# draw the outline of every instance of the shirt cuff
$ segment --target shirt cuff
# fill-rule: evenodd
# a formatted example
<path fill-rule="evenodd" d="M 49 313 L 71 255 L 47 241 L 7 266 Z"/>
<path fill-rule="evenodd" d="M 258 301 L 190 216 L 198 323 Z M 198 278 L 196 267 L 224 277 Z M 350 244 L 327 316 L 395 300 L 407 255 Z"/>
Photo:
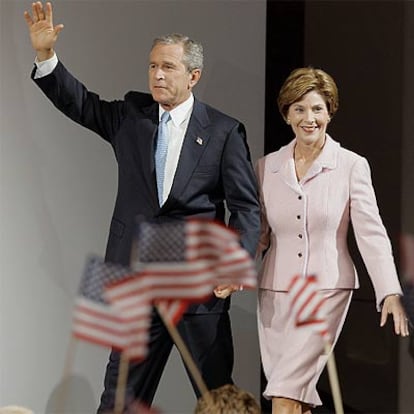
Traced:
<path fill-rule="evenodd" d="M 35 61 L 36 62 L 34 62 L 37 68 L 35 73 L 34 78 L 35 79 L 41 78 L 48 75 L 53 72 L 58 63 L 58 59 L 56 54 L 55 53 L 52 57 L 46 60 L 39 62 L 36 56 Z"/>

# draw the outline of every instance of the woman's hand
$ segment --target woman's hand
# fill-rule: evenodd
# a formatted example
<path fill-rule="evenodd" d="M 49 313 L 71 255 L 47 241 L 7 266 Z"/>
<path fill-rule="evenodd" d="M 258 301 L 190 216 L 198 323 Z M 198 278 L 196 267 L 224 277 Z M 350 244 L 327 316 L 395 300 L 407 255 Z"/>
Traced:
<path fill-rule="evenodd" d="M 388 296 L 384 299 L 381 314 L 381 319 L 380 326 L 383 327 L 387 320 L 389 314 L 393 314 L 394 326 L 394 330 L 397 335 L 405 336 L 409 335 L 408 323 L 408 319 L 404 309 L 402 305 L 401 300 L 399 295 L 392 294 Z"/>

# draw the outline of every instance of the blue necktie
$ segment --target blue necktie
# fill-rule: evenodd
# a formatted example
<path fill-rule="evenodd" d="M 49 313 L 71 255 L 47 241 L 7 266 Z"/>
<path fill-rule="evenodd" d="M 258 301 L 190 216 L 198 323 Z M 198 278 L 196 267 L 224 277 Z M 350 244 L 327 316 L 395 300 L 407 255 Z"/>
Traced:
<path fill-rule="evenodd" d="M 158 196 L 160 206 L 162 206 L 164 202 L 163 191 L 164 185 L 165 167 L 168 150 L 168 139 L 169 137 L 167 123 L 170 119 L 170 112 L 164 112 L 161 117 L 158 129 L 158 136 L 156 148 L 155 153 L 155 163 L 157 184 Z"/>

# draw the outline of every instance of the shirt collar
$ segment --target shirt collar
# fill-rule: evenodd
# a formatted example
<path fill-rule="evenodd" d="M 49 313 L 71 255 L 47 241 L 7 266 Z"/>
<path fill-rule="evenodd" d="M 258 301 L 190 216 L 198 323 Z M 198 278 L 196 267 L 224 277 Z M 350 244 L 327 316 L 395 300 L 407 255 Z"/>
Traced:
<path fill-rule="evenodd" d="M 325 144 L 321 152 L 315 161 L 315 164 L 319 164 L 321 168 L 327 168 L 331 169 L 336 168 L 337 162 L 338 151 L 340 147 L 340 144 L 332 139 L 327 133 L 326 138 Z M 278 151 L 274 152 L 272 156 L 272 164 L 271 171 L 276 172 L 280 170 L 283 166 L 293 160 L 294 154 L 294 148 L 296 143 L 296 139 L 293 139 L 290 143 L 283 147 Z"/>
<path fill-rule="evenodd" d="M 194 102 L 194 97 L 192 93 L 191 93 L 189 97 L 189 98 L 179 105 L 172 110 L 170 112 L 171 119 L 175 126 L 177 127 L 188 118 L 188 116 L 192 109 Z M 161 119 L 161 117 L 165 111 L 159 104 L 159 119 Z"/>

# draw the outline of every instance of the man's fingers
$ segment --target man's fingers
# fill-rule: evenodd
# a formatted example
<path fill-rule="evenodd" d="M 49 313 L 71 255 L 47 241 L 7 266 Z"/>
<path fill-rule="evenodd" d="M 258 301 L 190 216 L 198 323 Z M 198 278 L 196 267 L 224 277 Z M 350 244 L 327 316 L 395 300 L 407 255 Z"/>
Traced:
<path fill-rule="evenodd" d="M 64 27 L 64 25 L 62 24 L 58 24 L 60 25 L 57 25 L 54 29 L 56 35 L 57 35 L 61 32 Z"/>
<path fill-rule="evenodd" d="M 53 26 L 53 13 L 52 6 L 50 2 L 48 2 L 47 1 L 46 6 L 45 18 L 48 23 Z"/>
<path fill-rule="evenodd" d="M 29 28 L 33 25 L 34 21 L 33 23 L 32 17 L 31 17 L 29 12 L 25 11 L 24 13 L 24 17 L 27 24 Z"/>
<path fill-rule="evenodd" d="M 32 17 L 34 22 L 38 22 L 40 19 L 40 12 L 39 12 L 41 7 L 41 3 L 39 2 L 34 2 L 36 3 L 32 3 Z"/>
<path fill-rule="evenodd" d="M 232 294 L 232 293 L 236 291 L 241 290 L 239 285 L 232 284 L 230 285 L 222 285 L 218 286 L 214 289 L 214 293 L 216 297 L 224 299 L 225 298 Z"/>
<path fill-rule="evenodd" d="M 52 22 L 52 7 L 50 3 L 46 3 L 45 9 L 42 4 L 39 0 L 38 2 L 32 3 L 32 11 L 33 21 L 36 22 L 43 21 L 45 20 L 50 23 Z"/>
<path fill-rule="evenodd" d="M 215 296 L 219 298 L 224 299 L 231 294 L 231 290 L 228 286 L 224 286 L 222 285 L 215 288 L 214 291 Z"/>

